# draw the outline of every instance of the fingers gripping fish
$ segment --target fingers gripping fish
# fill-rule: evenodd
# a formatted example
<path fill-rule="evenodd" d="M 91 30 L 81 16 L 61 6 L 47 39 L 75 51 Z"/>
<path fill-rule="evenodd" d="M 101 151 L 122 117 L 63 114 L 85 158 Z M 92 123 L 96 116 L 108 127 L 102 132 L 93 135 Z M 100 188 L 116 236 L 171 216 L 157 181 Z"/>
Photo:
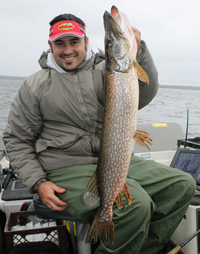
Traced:
<path fill-rule="evenodd" d="M 120 12 L 114 5 L 111 9 L 111 14 L 107 12 L 104 13 L 105 41 L 105 55 L 106 53 L 105 64 L 106 71 L 105 80 L 105 104 L 104 117 L 101 140 L 99 158 L 97 168 L 87 187 L 84 197 L 84 201 L 87 206 L 95 206 L 100 198 L 100 206 L 89 230 L 86 240 L 88 242 L 96 242 L 100 238 L 106 239 L 109 242 L 114 242 L 114 229 L 112 209 L 114 201 L 120 209 L 122 206 L 122 201 L 121 192 L 123 192 L 130 206 L 131 198 L 128 187 L 126 183 L 126 179 L 133 149 L 134 141 L 147 147 L 152 141 L 146 132 L 136 130 L 139 91 L 138 84 L 138 72 L 141 79 L 148 83 L 148 77 L 144 70 L 139 65 L 136 61 L 137 45 L 135 37 L 128 20 L 125 14 Z"/>

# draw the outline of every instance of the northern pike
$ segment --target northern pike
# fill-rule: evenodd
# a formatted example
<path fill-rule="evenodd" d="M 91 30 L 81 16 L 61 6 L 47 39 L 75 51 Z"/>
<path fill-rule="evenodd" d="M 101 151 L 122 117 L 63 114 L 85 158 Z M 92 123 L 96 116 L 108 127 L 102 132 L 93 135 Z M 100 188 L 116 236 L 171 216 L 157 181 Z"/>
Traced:
<path fill-rule="evenodd" d="M 128 187 L 126 183 L 126 179 L 133 150 L 134 140 L 138 143 L 147 147 L 152 141 L 146 132 L 136 130 L 139 94 L 138 81 L 138 72 L 141 80 L 148 82 L 148 77 L 144 70 L 139 65 L 136 61 L 137 47 L 136 39 L 126 15 L 118 10 L 114 5 L 111 9 L 111 15 L 107 10 L 104 14 L 105 40 L 105 99 L 104 118 L 103 123 L 99 157 L 98 161 L 97 168 L 88 185 L 84 195 L 84 201 L 86 205 L 91 207 L 97 204 L 100 198 L 100 206 L 87 234 L 86 242 L 96 242 L 100 238 L 104 239 L 112 243 L 114 242 L 114 229 L 112 209 L 114 201 L 120 209 L 122 207 L 122 201 L 121 192 L 123 192 L 130 206 L 131 198 Z"/>

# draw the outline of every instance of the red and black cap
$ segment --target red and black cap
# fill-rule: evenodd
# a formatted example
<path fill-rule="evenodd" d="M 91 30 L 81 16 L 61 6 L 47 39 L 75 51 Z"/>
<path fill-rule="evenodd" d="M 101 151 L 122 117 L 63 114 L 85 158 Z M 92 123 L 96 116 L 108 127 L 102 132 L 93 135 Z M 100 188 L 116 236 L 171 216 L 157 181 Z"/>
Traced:
<path fill-rule="evenodd" d="M 86 35 L 85 31 L 85 27 L 78 23 L 74 21 L 70 20 L 64 20 L 66 21 L 62 21 L 55 24 L 50 28 L 49 38 L 50 42 L 53 42 L 61 38 L 69 36 L 74 36 L 80 38 L 84 38 Z"/>

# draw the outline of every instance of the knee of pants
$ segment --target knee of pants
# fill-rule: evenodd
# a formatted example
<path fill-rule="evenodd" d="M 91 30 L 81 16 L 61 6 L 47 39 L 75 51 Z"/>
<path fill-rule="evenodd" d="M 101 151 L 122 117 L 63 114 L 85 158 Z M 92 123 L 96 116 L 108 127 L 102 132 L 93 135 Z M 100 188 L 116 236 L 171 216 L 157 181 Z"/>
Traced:
<path fill-rule="evenodd" d="M 132 209 L 136 211 L 136 215 L 138 220 L 143 221 L 145 218 L 145 220 L 149 218 L 150 221 L 151 216 L 153 213 L 154 209 L 154 205 L 155 205 L 152 200 L 148 194 L 146 194 L 146 195 L 139 199 L 135 200 L 133 199 L 131 206 L 132 206 Z"/>
<path fill-rule="evenodd" d="M 121 218 L 127 215 L 127 216 L 131 222 L 133 220 L 139 224 L 143 223 L 145 221 L 150 220 L 151 217 L 153 213 L 155 204 L 153 202 L 149 195 L 143 190 L 142 191 L 138 191 L 131 195 L 132 199 L 132 202 L 130 206 L 128 204 L 126 200 L 123 200 L 123 207 L 122 209 L 118 209 L 115 205 L 114 211 L 113 209 L 114 214 L 114 218 L 116 215 L 119 219 L 120 216 Z"/>
<path fill-rule="evenodd" d="M 187 175 L 187 179 L 186 179 L 188 183 L 188 187 L 192 188 L 195 192 L 196 188 L 196 182 L 193 177 L 189 174 L 185 174 Z"/>
<path fill-rule="evenodd" d="M 196 183 L 194 179 L 191 175 L 187 173 L 183 173 L 180 177 L 179 181 L 177 182 L 176 183 L 176 189 L 182 192 L 183 199 L 184 199 L 186 203 L 190 201 L 193 198 L 195 190 L 196 190 Z M 177 195 L 178 195 L 178 191 L 177 191 Z"/>

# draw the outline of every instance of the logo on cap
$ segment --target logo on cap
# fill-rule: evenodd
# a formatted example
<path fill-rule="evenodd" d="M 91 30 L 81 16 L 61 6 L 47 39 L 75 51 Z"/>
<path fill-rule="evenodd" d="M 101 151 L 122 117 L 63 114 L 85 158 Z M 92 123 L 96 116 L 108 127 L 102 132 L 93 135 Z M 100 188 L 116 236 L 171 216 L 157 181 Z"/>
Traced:
<path fill-rule="evenodd" d="M 68 22 L 69 23 L 62 23 L 62 24 L 58 26 L 58 30 L 70 30 L 74 29 L 74 25 L 72 23 Z"/>

